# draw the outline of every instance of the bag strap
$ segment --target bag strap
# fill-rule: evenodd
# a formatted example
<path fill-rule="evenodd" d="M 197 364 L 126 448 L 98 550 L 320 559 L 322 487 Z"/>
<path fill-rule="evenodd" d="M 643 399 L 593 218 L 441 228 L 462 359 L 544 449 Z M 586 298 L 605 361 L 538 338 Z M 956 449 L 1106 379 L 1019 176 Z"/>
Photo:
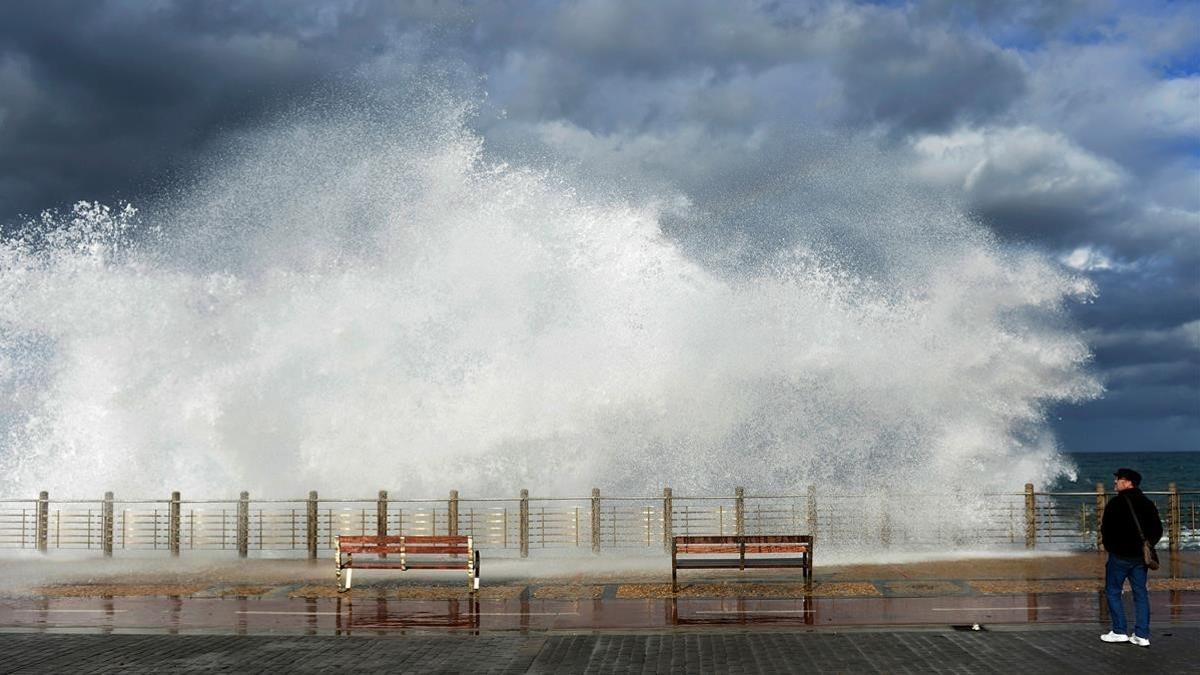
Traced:
<path fill-rule="evenodd" d="M 1134 508 L 1132 502 L 1127 495 L 1124 495 L 1124 500 L 1129 507 L 1140 538 L 1144 544 L 1148 543 L 1141 528 L 1140 521 Z"/>

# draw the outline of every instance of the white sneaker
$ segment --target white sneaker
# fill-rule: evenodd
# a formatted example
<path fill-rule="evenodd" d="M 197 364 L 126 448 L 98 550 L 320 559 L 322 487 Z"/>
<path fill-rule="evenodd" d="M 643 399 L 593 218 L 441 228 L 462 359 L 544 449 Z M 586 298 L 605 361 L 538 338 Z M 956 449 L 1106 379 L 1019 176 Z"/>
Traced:
<path fill-rule="evenodd" d="M 1128 638 L 1131 643 L 1137 646 L 1142 647 L 1150 647 L 1150 640 L 1147 638 L 1143 638 L 1133 635 Z"/>
<path fill-rule="evenodd" d="M 1123 634 L 1119 634 L 1112 631 L 1100 636 L 1100 638 L 1103 642 L 1114 643 L 1121 643 L 1128 642 L 1131 640 L 1130 636 Z"/>

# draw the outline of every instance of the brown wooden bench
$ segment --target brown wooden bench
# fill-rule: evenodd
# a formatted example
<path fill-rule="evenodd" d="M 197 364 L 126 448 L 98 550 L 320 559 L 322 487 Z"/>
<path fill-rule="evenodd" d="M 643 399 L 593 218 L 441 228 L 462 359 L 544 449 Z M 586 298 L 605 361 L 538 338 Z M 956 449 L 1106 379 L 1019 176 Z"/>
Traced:
<path fill-rule="evenodd" d="M 735 535 L 731 536 L 675 536 L 672 541 L 672 592 L 678 591 L 677 575 L 678 569 L 707 569 L 788 568 L 793 567 L 802 568 L 805 582 L 812 582 L 812 566 L 813 538 L 809 535 Z"/>
<path fill-rule="evenodd" d="M 470 536 L 386 535 L 345 535 L 336 537 L 335 551 L 336 571 L 339 593 L 351 589 L 353 569 L 391 569 L 403 571 L 415 569 L 430 570 L 466 570 L 468 577 L 469 590 L 474 593 L 479 587 L 480 558 Z M 365 560 L 360 556 L 374 556 Z"/>

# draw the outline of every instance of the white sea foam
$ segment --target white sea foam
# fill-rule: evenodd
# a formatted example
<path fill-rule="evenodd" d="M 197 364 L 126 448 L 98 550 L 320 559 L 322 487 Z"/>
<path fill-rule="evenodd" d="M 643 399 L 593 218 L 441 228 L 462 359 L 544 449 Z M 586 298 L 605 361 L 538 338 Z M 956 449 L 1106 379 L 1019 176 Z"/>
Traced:
<path fill-rule="evenodd" d="M 1064 469 L 1044 417 L 1047 405 L 1097 396 L 1100 386 L 1086 371 L 1089 349 L 1062 319 L 1062 303 L 1090 294 L 1090 288 L 1042 256 L 1002 250 L 970 221 L 938 204 L 892 211 L 863 197 L 850 217 L 892 222 L 878 244 L 894 265 L 874 270 L 845 264 L 806 238 L 749 266 L 715 265 L 722 243 L 712 243 L 704 263 L 661 232 L 662 200 L 634 203 L 575 190 L 554 175 L 494 162 L 453 105 L 396 118 L 335 112 L 296 116 L 225 152 L 209 176 L 151 215 L 81 203 L 72 214 L 49 216 L 0 248 L 0 379 L 3 494 L 91 497 L 112 489 L 122 496 L 229 496 L 244 488 L 256 496 L 367 495 L 382 487 L 403 495 L 509 496 L 524 486 L 537 494 L 581 495 L 597 485 L 610 494 L 649 495 L 668 485 L 678 493 L 798 491 L 815 482 L 848 490 L 953 488 L 967 494 L 1045 483 Z"/>

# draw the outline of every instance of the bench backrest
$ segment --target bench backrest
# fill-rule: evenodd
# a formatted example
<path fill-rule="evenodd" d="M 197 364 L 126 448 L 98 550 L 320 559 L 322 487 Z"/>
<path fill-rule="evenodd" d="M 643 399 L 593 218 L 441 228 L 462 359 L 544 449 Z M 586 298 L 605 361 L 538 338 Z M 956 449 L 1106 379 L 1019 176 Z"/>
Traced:
<path fill-rule="evenodd" d="M 812 545 L 812 535 L 736 535 L 728 536 L 708 535 L 674 536 L 673 549 L 676 554 L 742 554 L 765 554 L 810 553 Z"/>
<path fill-rule="evenodd" d="M 470 553 L 469 536 L 461 535 L 434 536 L 430 535 L 338 535 L 337 540 L 337 550 L 342 553 L 351 554 L 394 554 L 417 555 L 466 555 Z"/>

